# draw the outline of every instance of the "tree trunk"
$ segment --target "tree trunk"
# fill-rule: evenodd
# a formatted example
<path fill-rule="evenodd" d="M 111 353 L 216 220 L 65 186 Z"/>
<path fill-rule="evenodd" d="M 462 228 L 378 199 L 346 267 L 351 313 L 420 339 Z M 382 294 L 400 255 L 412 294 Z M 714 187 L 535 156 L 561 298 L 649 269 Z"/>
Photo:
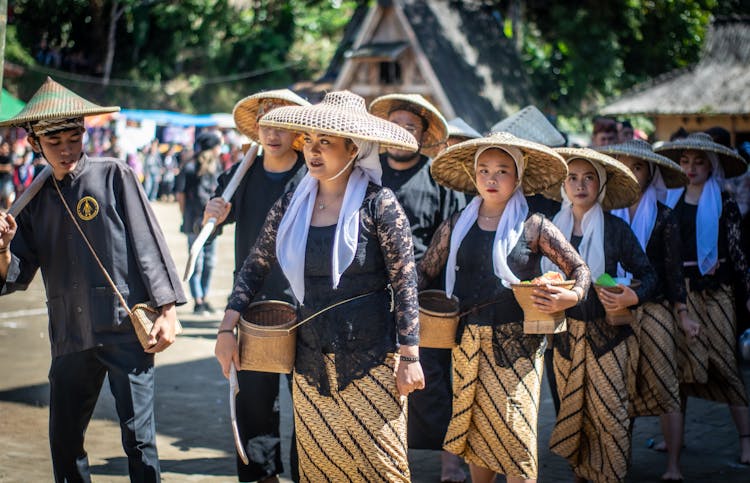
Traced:
<path fill-rule="evenodd" d="M 120 4 L 118 0 L 113 0 L 111 5 L 107 41 L 107 47 L 103 69 L 102 85 L 107 87 L 110 81 L 112 66 L 116 48 L 116 36 L 117 24 L 122 14 L 124 13 L 125 7 L 119 8 Z"/>

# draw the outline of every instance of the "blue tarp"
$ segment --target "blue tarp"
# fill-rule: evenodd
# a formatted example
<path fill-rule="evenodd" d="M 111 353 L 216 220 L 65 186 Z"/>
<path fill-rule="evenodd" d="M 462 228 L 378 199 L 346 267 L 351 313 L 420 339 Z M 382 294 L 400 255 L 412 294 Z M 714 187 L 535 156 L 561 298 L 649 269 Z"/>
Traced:
<path fill-rule="evenodd" d="M 140 110 L 122 109 L 119 114 L 125 118 L 139 121 L 148 120 L 152 120 L 158 125 L 191 126 L 201 127 L 218 125 L 218 121 L 212 114 L 194 115 L 168 111 L 156 110 Z"/>

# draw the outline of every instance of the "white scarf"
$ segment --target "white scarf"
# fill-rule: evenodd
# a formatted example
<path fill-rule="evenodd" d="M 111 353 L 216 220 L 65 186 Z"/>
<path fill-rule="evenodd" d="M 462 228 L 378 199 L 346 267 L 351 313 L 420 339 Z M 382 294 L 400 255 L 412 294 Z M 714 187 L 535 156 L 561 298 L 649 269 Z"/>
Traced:
<path fill-rule="evenodd" d="M 642 248 L 645 252 L 656 221 L 658 212 L 657 201 L 659 201 L 660 192 L 666 195 L 666 191 L 660 191 L 664 184 L 659 168 L 652 163 L 648 163 L 652 168 L 652 178 L 646 190 L 640 198 L 639 202 L 632 220 L 630 218 L 630 212 L 628 207 L 611 210 L 611 214 L 624 220 L 631 228 L 639 242 Z M 617 276 L 630 279 L 632 278 L 632 274 L 626 272 L 622 266 L 618 263 Z"/>
<path fill-rule="evenodd" d="M 604 167 L 595 162 L 587 161 L 593 166 L 599 177 L 599 188 L 600 192 L 596 203 L 584 214 L 581 224 L 583 234 L 578 252 L 590 268 L 592 280 L 596 280 L 605 270 L 604 241 L 604 213 L 600 204 L 606 194 L 607 173 Z M 566 193 L 564 185 L 561 189 L 562 201 L 561 209 L 552 221 L 569 241 L 572 237 L 574 225 L 574 216 L 571 202 Z M 545 257 L 541 264 L 543 272 L 552 271 L 559 271 L 552 261 Z M 568 164 L 575 158 L 569 160 Z"/>
<path fill-rule="evenodd" d="M 698 203 L 696 218 L 696 232 L 697 262 L 700 273 L 704 275 L 714 267 L 718 260 L 718 244 L 719 222 L 723 207 L 721 193 L 721 185 L 724 180 L 724 173 L 717 154 L 706 151 L 705 153 L 712 166 L 712 172 L 704 184 Z M 679 188 L 669 190 L 667 204 L 671 209 L 679 202 L 686 188 Z"/>
<path fill-rule="evenodd" d="M 357 245 L 359 232 L 359 210 L 364 199 L 369 182 L 381 185 L 382 168 L 379 160 L 377 143 L 354 140 L 359 149 L 354 161 L 354 167 L 348 180 L 337 223 L 332 252 L 332 288 L 336 289 L 343 273 L 353 261 Z M 294 192 L 288 208 L 279 225 L 276 242 L 276 251 L 278 262 L 290 285 L 295 296 L 300 303 L 304 303 L 305 290 L 304 286 L 305 248 L 318 189 L 318 181 L 308 173 L 303 178 Z"/>
<path fill-rule="evenodd" d="M 513 158 L 516 166 L 519 182 L 514 192 L 506 204 L 496 229 L 493 244 L 493 267 L 495 275 L 501 280 L 503 285 L 509 288 L 511 283 L 516 283 L 520 281 L 510 269 L 507 263 L 507 257 L 515 246 L 523 232 L 525 223 L 528 213 L 528 206 L 522 188 L 524 167 L 522 152 L 518 148 L 508 147 L 488 146 L 477 150 L 474 157 L 474 172 L 479 156 L 485 151 L 491 149 L 498 149 L 507 153 Z M 476 196 L 462 211 L 451 234 L 449 253 L 446 269 L 446 278 L 445 283 L 447 296 L 451 297 L 455 285 L 457 253 L 461 243 L 470 229 L 477 220 L 478 212 L 483 200 L 480 196 Z"/>

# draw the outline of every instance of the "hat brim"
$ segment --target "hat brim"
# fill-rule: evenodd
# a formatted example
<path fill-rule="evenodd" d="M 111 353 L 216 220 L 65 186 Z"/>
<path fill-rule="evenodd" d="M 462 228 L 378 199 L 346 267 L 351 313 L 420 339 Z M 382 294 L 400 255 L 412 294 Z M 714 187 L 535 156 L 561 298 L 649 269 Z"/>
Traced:
<path fill-rule="evenodd" d="M 365 111 L 361 113 L 321 104 L 306 106 L 290 106 L 277 108 L 264 115 L 259 122 L 259 126 L 273 127 L 302 133 L 312 132 L 370 142 L 377 142 L 382 146 L 416 152 L 419 146 L 413 136 L 401 127 L 370 114 Z"/>
<path fill-rule="evenodd" d="M 658 147 L 654 148 L 654 151 L 669 158 L 678 164 L 684 150 L 694 150 L 710 152 L 717 154 L 723 169 L 725 178 L 730 178 L 742 175 L 747 172 L 747 164 L 740 154 L 729 148 L 717 143 L 710 144 L 689 137 L 665 143 Z"/>
<path fill-rule="evenodd" d="M 554 150 L 563 157 L 566 163 L 570 160 L 576 158 L 582 158 L 586 160 L 603 166 L 607 174 L 606 193 L 601 203 L 602 207 L 605 211 L 631 206 L 640 197 L 640 187 L 637 180 L 630 170 L 620 162 L 605 154 L 586 148 L 555 148 Z M 543 194 L 547 197 L 557 201 L 562 201 L 562 184 L 549 187 Z"/>
<path fill-rule="evenodd" d="M 616 145 L 601 146 L 594 149 L 617 159 L 617 156 L 628 156 L 640 159 L 653 164 L 659 167 L 665 186 L 670 189 L 678 188 L 686 186 L 689 181 L 687 176 L 678 164 L 667 157 L 663 156 L 648 149 L 642 149 L 626 144 L 618 144 Z"/>
<path fill-rule="evenodd" d="M 414 107 L 427 122 L 427 129 L 423 134 L 420 152 L 430 157 L 434 157 L 441 151 L 448 136 L 448 127 L 447 122 L 440 112 L 435 109 L 435 107 L 409 95 L 397 94 L 387 94 L 376 99 L 369 105 L 369 110 L 371 114 L 387 121 L 390 114 L 394 108 L 400 105 L 408 104 Z"/>
<path fill-rule="evenodd" d="M 484 147 L 514 147 L 519 149 L 523 154 L 526 164 L 523 175 L 522 184 L 524 194 L 528 195 L 543 192 L 552 185 L 562 182 L 567 173 L 567 166 L 562 157 L 551 149 L 543 145 L 515 137 L 508 133 L 496 133 L 486 137 L 466 141 L 454 145 L 447 148 L 434 159 L 431 166 L 431 173 L 434 179 L 441 185 L 454 190 L 470 194 L 476 194 L 474 159 L 477 150 Z"/>
<path fill-rule="evenodd" d="M 257 93 L 244 98 L 236 103 L 232 113 L 235 124 L 239 132 L 255 142 L 260 142 L 259 135 L 258 113 L 261 105 L 261 101 L 271 99 L 278 102 L 281 106 L 308 106 L 311 104 L 299 96 L 288 90 L 284 89 L 276 90 Z M 295 139 L 292 146 L 294 150 L 301 152 L 304 142 L 300 134 Z"/>

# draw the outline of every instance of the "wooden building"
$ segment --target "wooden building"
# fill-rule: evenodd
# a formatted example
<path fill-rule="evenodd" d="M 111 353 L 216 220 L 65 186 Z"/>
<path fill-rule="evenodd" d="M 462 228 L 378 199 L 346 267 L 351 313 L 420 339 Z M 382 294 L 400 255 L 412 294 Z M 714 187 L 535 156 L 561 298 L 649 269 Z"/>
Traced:
<path fill-rule="evenodd" d="M 696 64 L 687 68 L 674 71 L 632 89 L 599 111 L 603 114 L 616 116 L 643 115 L 653 118 L 656 130 L 655 135 L 658 140 L 668 140 L 671 134 L 683 127 L 690 132 L 701 131 L 713 126 L 720 126 L 732 133 L 732 143 L 736 146 L 745 141 L 750 141 L 750 17 L 735 17 L 715 20 L 709 30 L 700 59 Z"/>
<path fill-rule="evenodd" d="M 399 92 L 421 94 L 433 103 L 448 119 L 460 117 L 481 132 L 485 132 L 498 121 L 531 102 L 526 76 L 513 41 L 505 36 L 499 13 L 482 2 L 439 0 L 380 0 L 355 12 L 337 52 L 323 78 L 313 85 L 296 85 L 314 101 L 321 97 L 324 91 L 347 89 L 365 97 L 368 102 L 380 95 Z"/>

